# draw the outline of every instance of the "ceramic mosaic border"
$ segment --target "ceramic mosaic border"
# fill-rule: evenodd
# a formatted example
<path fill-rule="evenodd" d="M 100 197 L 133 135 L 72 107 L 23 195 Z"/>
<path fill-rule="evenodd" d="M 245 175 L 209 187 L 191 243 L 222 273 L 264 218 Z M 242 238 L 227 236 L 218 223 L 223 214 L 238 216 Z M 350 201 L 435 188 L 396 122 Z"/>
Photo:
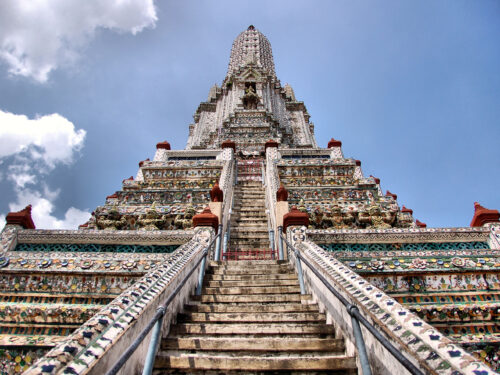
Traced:
<path fill-rule="evenodd" d="M 292 243 L 308 258 L 319 266 L 335 284 L 340 285 L 360 307 L 385 329 L 387 334 L 392 335 L 394 339 L 403 343 L 412 355 L 422 364 L 441 374 L 457 375 L 459 374 L 486 375 L 495 373 L 438 331 L 405 308 L 394 299 L 390 297 L 358 275 L 326 251 L 322 249 L 306 237 L 306 227 L 298 228 L 292 228 L 291 237 Z"/>
<path fill-rule="evenodd" d="M 176 252 L 171 254 L 160 268 L 150 272 L 143 277 L 109 304 L 102 308 L 99 312 L 53 349 L 25 372 L 26 375 L 43 374 L 56 374 L 64 369 L 73 374 L 82 374 L 87 372 L 102 356 L 111 346 L 115 344 L 127 329 L 132 326 L 149 304 L 172 283 L 176 276 L 198 256 L 208 243 L 214 231 L 207 228 L 198 228 L 192 240 L 180 247 Z"/>
<path fill-rule="evenodd" d="M 158 245 L 178 245 L 187 243 L 194 236 L 194 230 L 147 231 L 133 230 L 108 231 L 104 230 L 32 230 L 16 228 L 12 228 L 14 233 L 7 227 L 8 231 L 5 236 L 7 243 L 9 237 L 11 242 L 14 237 L 16 243 L 53 243 L 80 244 L 90 243 L 103 244 L 122 244 L 127 245 L 131 244 Z M 4 234 L 2 232 L 2 245 L 3 247 Z M 8 246 L 13 250 L 12 244 Z"/>
<path fill-rule="evenodd" d="M 402 228 L 380 229 L 357 229 L 323 230 L 309 229 L 306 231 L 308 239 L 316 243 L 324 244 L 337 243 L 377 243 L 404 242 L 408 243 L 425 242 L 448 242 L 461 241 L 465 242 L 480 241 L 488 241 L 490 237 L 490 228 L 478 228 L 462 227 L 460 228 Z M 495 247 L 490 245 L 491 249 L 495 249 Z"/>
<path fill-rule="evenodd" d="M 18 251 L 9 251 L 0 256 L 0 270 L 4 271 L 19 271 L 35 273 L 40 272 L 55 272 L 64 274 L 77 272 L 91 274 L 104 272 L 107 274 L 131 274 L 139 276 L 160 265 L 170 253 L 112 253 L 104 252 L 100 253 L 94 252 L 46 252 Z"/>

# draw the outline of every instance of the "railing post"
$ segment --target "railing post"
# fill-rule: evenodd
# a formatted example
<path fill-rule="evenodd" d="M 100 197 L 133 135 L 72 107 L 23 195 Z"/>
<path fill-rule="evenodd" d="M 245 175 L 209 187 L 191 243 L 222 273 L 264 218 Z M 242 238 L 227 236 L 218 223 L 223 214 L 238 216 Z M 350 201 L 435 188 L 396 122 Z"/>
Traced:
<path fill-rule="evenodd" d="M 278 240 L 279 256 L 279 260 L 283 260 L 284 259 L 283 248 L 283 238 L 282 240 L 283 232 L 283 228 L 282 226 L 278 226 Z"/>
<path fill-rule="evenodd" d="M 363 375 L 372 375 L 370 368 L 364 340 L 359 322 L 357 318 L 353 313 L 353 310 L 358 310 L 356 306 L 352 305 L 346 307 L 351 317 L 353 331 L 355 339 L 355 343 L 358 351 L 362 372 Z"/>
<path fill-rule="evenodd" d="M 162 311 L 162 315 L 155 323 L 150 341 L 143 371 L 142 375 L 151 375 L 156 355 L 157 346 L 161 335 L 162 323 L 165 312 L 165 308 L 162 306 L 160 306 L 157 311 Z"/>
<path fill-rule="evenodd" d="M 274 261 L 275 257 L 275 240 L 274 231 L 272 228 L 269 233 L 270 233 L 270 237 L 271 251 L 272 258 Z"/>
<path fill-rule="evenodd" d="M 222 225 L 223 224 L 219 224 L 218 227 L 218 232 L 219 234 L 216 240 L 216 249 L 214 257 L 215 262 L 216 261 L 220 261 L 221 240 Z"/>
<path fill-rule="evenodd" d="M 207 250 L 207 251 L 203 257 L 201 264 L 200 269 L 197 287 L 196 290 L 196 295 L 201 295 L 205 269 L 207 256 L 213 243 L 214 242 L 212 242 Z M 220 232 L 216 235 L 220 237 L 221 233 Z M 220 238 L 216 238 L 216 242 L 218 239 Z"/>
<path fill-rule="evenodd" d="M 205 254 L 201 263 L 198 281 L 196 292 L 197 297 L 198 296 L 201 295 L 202 290 L 202 286 L 204 277 L 204 274 L 206 263 L 207 254 Z"/>
<path fill-rule="evenodd" d="M 303 277 L 303 273 L 300 258 L 298 252 L 295 252 L 296 263 L 299 281 L 301 294 L 306 294 Z"/>
<path fill-rule="evenodd" d="M 226 260 L 226 256 L 228 244 L 228 233 L 227 231 L 224 235 L 223 242 L 223 260 Z"/>

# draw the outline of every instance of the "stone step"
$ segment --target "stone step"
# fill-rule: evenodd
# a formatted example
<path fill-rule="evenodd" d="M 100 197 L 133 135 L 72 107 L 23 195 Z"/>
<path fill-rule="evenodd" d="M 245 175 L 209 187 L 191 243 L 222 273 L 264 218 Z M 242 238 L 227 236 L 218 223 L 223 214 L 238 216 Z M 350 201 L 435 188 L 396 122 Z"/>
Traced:
<path fill-rule="evenodd" d="M 232 216 L 231 214 L 231 219 L 242 220 L 242 219 L 249 220 L 252 218 L 260 220 L 264 220 L 265 219 L 267 223 L 267 215 L 264 210 L 253 212 L 248 212 L 242 213 L 238 211 L 233 211 Z"/>
<path fill-rule="evenodd" d="M 258 274 L 242 275 L 234 274 L 230 275 L 218 274 L 206 274 L 204 278 L 208 281 L 220 281 L 224 280 L 231 281 L 244 281 L 248 282 L 250 281 L 273 280 L 296 280 L 298 275 L 293 274 L 285 273 L 283 274 L 264 274 L 260 275 Z M 240 262 L 239 260 L 234 262 Z"/>
<path fill-rule="evenodd" d="M 246 225 L 243 227 L 235 228 L 231 230 L 231 236 L 236 235 L 242 233 L 255 233 L 264 234 L 269 237 L 269 231 L 268 229 L 267 224 L 254 225 Z"/>
<path fill-rule="evenodd" d="M 269 270 L 267 273 L 265 268 L 261 268 L 251 267 L 246 268 L 239 266 L 235 266 L 227 268 L 218 267 L 216 268 L 209 268 L 206 270 L 206 274 L 211 275 L 211 274 L 218 275 L 216 274 L 235 275 L 264 275 L 268 274 L 273 273 L 279 274 L 290 273 L 290 268 L 287 266 L 284 267 L 280 266 L 273 266 L 269 265 Z M 236 260 L 235 263 L 239 263 Z"/>
<path fill-rule="evenodd" d="M 288 312 L 319 312 L 317 304 L 287 303 L 273 303 L 269 304 L 255 303 L 222 304 L 213 303 L 211 304 L 198 303 L 198 304 L 191 302 L 185 306 L 185 312 L 209 312 L 220 313 L 251 312 L 271 312 L 275 313 Z"/>
<path fill-rule="evenodd" d="M 254 206 L 261 207 L 265 205 L 265 199 L 261 196 L 251 196 L 243 195 L 241 196 L 235 196 L 235 201 L 233 207 L 235 209 L 243 207 L 250 205 Z"/>
<path fill-rule="evenodd" d="M 238 254 L 234 254 L 234 253 L 227 256 L 228 260 L 233 260 L 237 261 L 242 260 L 265 259 L 267 260 L 276 259 L 276 257 L 274 257 L 270 254 L 262 253 L 254 253 L 248 254 L 250 253 Z"/>
<path fill-rule="evenodd" d="M 269 237 L 267 233 L 256 233 L 252 234 L 251 232 L 247 232 L 246 234 L 242 232 L 234 233 L 232 231 L 230 241 L 232 243 L 239 243 L 243 244 L 240 247 L 245 248 L 252 249 L 264 247 L 269 249 Z M 256 246 L 252 243 L 266 243 L 267 241 L 268 246 Z M 243 245 L 246 243 L 248 245 Z"/>
<path fill-rule="evenodd" d="M 289 370 L 337 370 L 352 369 L 356 368 L 356 361 L 354 357 L 348 357 L 344 355 L 333 355 L 329 354 L 321 355 L 318 353 L 307 355 L 295 355 L 285 352 L 281 356 L 275 353 L 271 356 L 240 356 L 236 357 L 229 355 L 221 355 L 220 353 L 206 354 L 202 356 L 195 354 L 172 351 L 160 351 L 157 355 L 155 364 L 155 368 L 199 369 L 206 370 L 210 369 L 217 370 L 223 370 L 261 371 L 278 370 L 282 371 Z"/>
<path fill-rule="evenodd" d="M 218 265 L 209 268 L 207 271 L 216 270 L 225 270 L 229 271 L 234 270 L 240 271 L 251 270 L 262 270 L 263 273 L 269 274 L 269 271 L 280 270 L 287 270 L 293 274 L 294 270 L 288 262 L 284 261 L 277 263 L 277 260 L 271 260 L 269 261 L 265 261 L 265 263 L 256 263 L 251 261 L 249 262 L 244 261 L 238 262 L 223 262 Z M 255 251 L 260 249 L 239 249 L 239 250 L 244 251 Z M 261 249 L 262 250 L 269 250 L 268 248 L 266 249 Z"/>
<path fill-rule="evenodd" d="M 267 221 L 267 217 L 258 217 L 254 216 L 248 217 L 238 216 L 240 217 L 232 217 L 231 220 L 231 232 L 235 227 L 236 229 L 243 228 L 246 226 L 262 226 L 268 229 Z"/>
<path fill-rule="evenodd" d="M 199 301 L 205 303 L 277 303 L 298 302 L 311 300 L 311 295 L 291 294 L 266 294 L 244 295 L 234 295 L 229 294 L 225 295 L 211 295 L 191 296 L 191 301 Z"/>
<path fill-rule="evenodd" d="M 231 220 L 231 236 L 234 230 L 243 230 L 247 227 L 261 227 L 265 228 L 267 232 L 268 227 L 267 224 L 268 222 L 267 217 L 260 217 L 252 216 L 246 217 L 240 216 Z"/>
<path fill-rule="evenodd" d="M 240 323 L 279 322 L 324 322 L 326 318 L 325 314 L 312 312 L 301 312 L 279 313 L 241 313 L 205 313 L 187 312 L 178 314 L 177 321 L 181 323 L 190 322 L 212 322 L 227 323 L 236 322 Z"/>
<path fill-rule="evenodd" d="M 230 249 L 240 249 L 247 248 L 250 252 L 254 249 L 265 248 L 270 248 L 269 237 L 264 234 L 246 234 L 242 233 L 238 234 L 231 238 L 230 243 Z"/>
<path fill-rule="evenodd" d="M 190 336 L 188 337 L 169 338 L 162 340 L 161 347 L 162 350 L 185 350 L 208 351 L 228 351 L 235 352 L 239 351 L 262 352 L 275 352 L 280 351 L 297 352 L 326 351 L 339 353 L 345 350 L 343 339 L 305 338 L 293 338 L 281 337 L 277 338 L 273 337 L 259 338 L 234 337 L 229 340 L 227 338 L 209 337 L 196 337 Z"/>
<path fill-rule="evenodd" d="M 269 241 L 269 236 L 267 232 L 238 232 L 234 233 L 231 233 L 230 243 L 236 244 L 237 243 L 243 244 L 239 246 L 231 246 L 232 249 L 236 248 L 247 249 L 250 251 L 262 248 L 270 248 Z M 259 243 L 259 247 L 252 244 L 254 243 Z M 261 246 L 262 243 L 267 243 L 267 246 Z M 245 245 L 246 242 L 249 245 Z"/>
<path fill-rule="evenodd" d="M 269 246 L 269 236 L 265 233 L 251 233 L 253 232 L 244 233 L 240 232 L 235 234 L 231 233 L 231 238 L 230 243 L 233 244 L 239 243 L 242 244 L 249 243 L 247 244 L 257 243 L 261 244 L 267 242 L 268 246 L 263 246 L 268 248 Z M 249 248 L 262 247 L 262 246 L 257 246 L 252 245 L 248 246 L 244 246 Z"/>
<path fill-rule="evenodd" d="M 277 294 L 300 293 L 300 288 L 295 286 L 279 286 L 275 287 L 234 287 L 224 288 L 218 287 L 212 288 L 206 287 L 202 288 L 202 294 L 228 295 L 241 295 L 264 294 Z"/>
<path fill-rule="evenodd" d="M 288 260 L 253 260 L 249 261 L 239 261 L 237 264 L 241 266 L 254 265 L 264 265 L 262 266 L 269 265 L 288 264 Z M 229 265 L 234 265 L 234 262 L 220 261 L 210 261 L 209 264 L 212 267 L 222 266 Z"/>
<path fill-rule="evenodd" d="M 238 197 L 249 197 L 259 199 L 265 200 L 265 192 L 264 190 L 254 191 L 247 191 L 243 190 L 241 191 L 235 191 L 235 198 Z"/>
<path fill-rule="evenodd" d="M 204 286 L 212 288 L 215 287 L 220 287 L 224 288 L 235 287 L 258 286 L 296 286 L 300 284 L 297 279 L 288 279 L 283 280 L 275 279 L 273 280 L 252 280 L 250 283 L 248 280 L 242 281 L 205 281 Z"/>
<path fill-rule="evenodd" d="M 237 210 L 235 210 L 241 214 L 251 213 L 263 210 L 263 207 L 260 207 L 260 206 L 256 208 L 247 206 L 243 207 L 242 207 Z"/>
<path fill-rule="evenodd" d="M 261 181 L 245 180 L 247 181 L 238 181 L 238 182 L 235 186 L 236 189 L 259 189 L 263 190 L 263 185 Z"/>
<path fill-rule="evenodd" d="M 262 226 L 267 228 L 265 229 L 268 229 L 267 222 L 268 224 L 267 217 L 259 217 L 255 216 L 245 217 L 241 216 L 235 217 L 233 216 L 231 219 L 231 232 L 233 228 L 234 229 L 238 229 L 243 228 L 246 226 Z"/>
<path fill-rule="evenodd" d="M 258 207 L 265 205 L 265 200 L 264 196 L 256 196 L 242 195 L 240 196 L 235 196 L 234 201 L 233 208 L 239 208 L 243 207 L 247 205 L 260 206 Z"/>
<path fill-rule="evenodd" d="M 261 247 L 269 248 L 269 237 L 265 234 L 258 234 L 260 233 L 254 234 L 249 232 L 248 234 L 242 233 L 238 233 L 233 236 L 233 233 L 231 236 L 230 244 L 242 244 L 239 246 L 230 246 L 232 247 L 236 247 L 259 248 L 263 248 Z M 257 243 L 259 246 L 252 245 L 247 246 L 243 244 L 252 244 Z M 261 246 L 259 244 L 267 243 L 267 246 Z"/>
<path fill-rule="evenodd" d="M 241 240 L 243 239 L 235 239 L 230 241 L 230 246 L 232 249 L 245 248 L 269 248 L 269 240 L 260 239 Z"/>
<path fill-rule="evenodd" d="M 186 370 L 178 369 L 157 369 L 152 372 L 155 375 L 222 375 L 220 374 L 229 375 L 249 375 L 249 372 L 245 370 L 240 371 L 236 370 L 226 370 L 222 373 L 217 370 L 196 370 L 190 369 Z M 290 370 L 285 372 L 279 371 L 252 371 L 251 374 L 254 375 L 320 375 L 342 374 L 343 375 L 356 375 L 358 374 L 356 369 L 348 370 L 342 369 L 340 370 L 312 371 L 301 370 L 295 371 Z"/>
<path fill-rule="evenodd" d="M 265 195 L 263 194 L 235 194 L 235 201 L 233 207 L 236 207 L 237 205 L 241 205 L 240 202 L 243 201 L 252 201 L 256 203 L 265 203 Z"/>
<path fill-rule="evenodd" d="M 245 212 L 244 214 L 240 212 L 233 212 L 231 216 L 231 218 L 242 219 L 242 218 L 246 219 L 255 218 L 266 218 L 267 221 L 267 216 L 264 211 L 257 211 L 253 212 L 251 211 L 249 212 Z"/>
<path fill-rule="evenodd" d="M 239 323 L 225 324 L 203 323 L 179 323 L 173 326 L 170 332 L 173 335 L 184 335 L 188 334 L 197 335 L 238 335 L 263 336 L 261 335 L 270 336 L 278 335 L 281 337 L 290 335 L 299 337 L 303 335 L 309 336 L 312 335 L 321 335 L 322 338 L 336 334 L 333 325 L 321 323 L 298 323 L 288 322 L 286 323 Z"/>

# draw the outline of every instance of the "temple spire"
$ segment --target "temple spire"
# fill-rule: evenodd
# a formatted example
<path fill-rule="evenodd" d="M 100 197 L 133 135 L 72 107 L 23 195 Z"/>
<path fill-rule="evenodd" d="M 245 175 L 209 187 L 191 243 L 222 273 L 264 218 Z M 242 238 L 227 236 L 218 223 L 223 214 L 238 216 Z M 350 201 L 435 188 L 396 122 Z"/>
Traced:
<path fill-rule="evenodd" d="M 270 75 L 275 76 L 275 70 L 271 47 L 270 43 L 266 37 L 251 24 L 246 30 L 239 34 L 233 43 L 229 63 L 227 77 L 229 77 L 236 72 L 240 68 L 248 64 L 254 64 L 266 70 Z"/>

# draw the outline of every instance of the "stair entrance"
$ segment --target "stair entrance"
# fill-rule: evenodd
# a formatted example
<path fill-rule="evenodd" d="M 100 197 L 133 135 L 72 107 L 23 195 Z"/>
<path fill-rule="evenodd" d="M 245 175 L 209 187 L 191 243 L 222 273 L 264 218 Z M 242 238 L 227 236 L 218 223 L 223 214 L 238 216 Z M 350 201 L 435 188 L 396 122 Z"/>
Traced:
<path fill-rule="evenodd" d="M 264 261 L 254 260 L 234 262 L 211 262 L 207 271 L 201 296 L 193 296 L 177 319 L 177 324 L 172 326 L 169 336 L 162 341 L 156 358 L 154 374 L 356 374 L 356 359 L 345 355 L 343 340 L 336 337 L 333 325 L 326 324 L 326 316 L 319 311 L 317 304 L 312 303 L 310 295 L 301 295 L 297 277 L 289 265 L 283 261 Z"/>
<path fill-rule="evenodd" d="M 234 189 L 234 201 L 233 212 L 231 216 L 231 233 L 228 251 L 225 254 L 225 260 L 255 260 L 276 259 L 270 247 L 268 221 L 265 211 L 265 192 L 262 183 L 262 173 L 263 163 L 262 159 L 251 159 L 249 160 L 238 160 L 238 182 Z"/>
<path fill-rule="evenodd" d="M 265 210 L 265 193 L 262 184 L 262 160 L 238 160 L 238 182 L 235 186 L 229 249 L 225 254 L 225 262 L 211 262 L 206 272 L 201 296 L 194 296 L 177 317 L 177 323 L 172 326 L 168 337 L 162 340 L 156 359 L 154 369 L 154 374 L 356 374 L 356 359 L 345 354 L 344 341 L 336 337 L 333 325 L 326 324 L 326 317 L 312 301 L 310 295 L 301 295 L 297 276 L 287 261 L 279 261 L 270 247 L 267 217 Z"/>

